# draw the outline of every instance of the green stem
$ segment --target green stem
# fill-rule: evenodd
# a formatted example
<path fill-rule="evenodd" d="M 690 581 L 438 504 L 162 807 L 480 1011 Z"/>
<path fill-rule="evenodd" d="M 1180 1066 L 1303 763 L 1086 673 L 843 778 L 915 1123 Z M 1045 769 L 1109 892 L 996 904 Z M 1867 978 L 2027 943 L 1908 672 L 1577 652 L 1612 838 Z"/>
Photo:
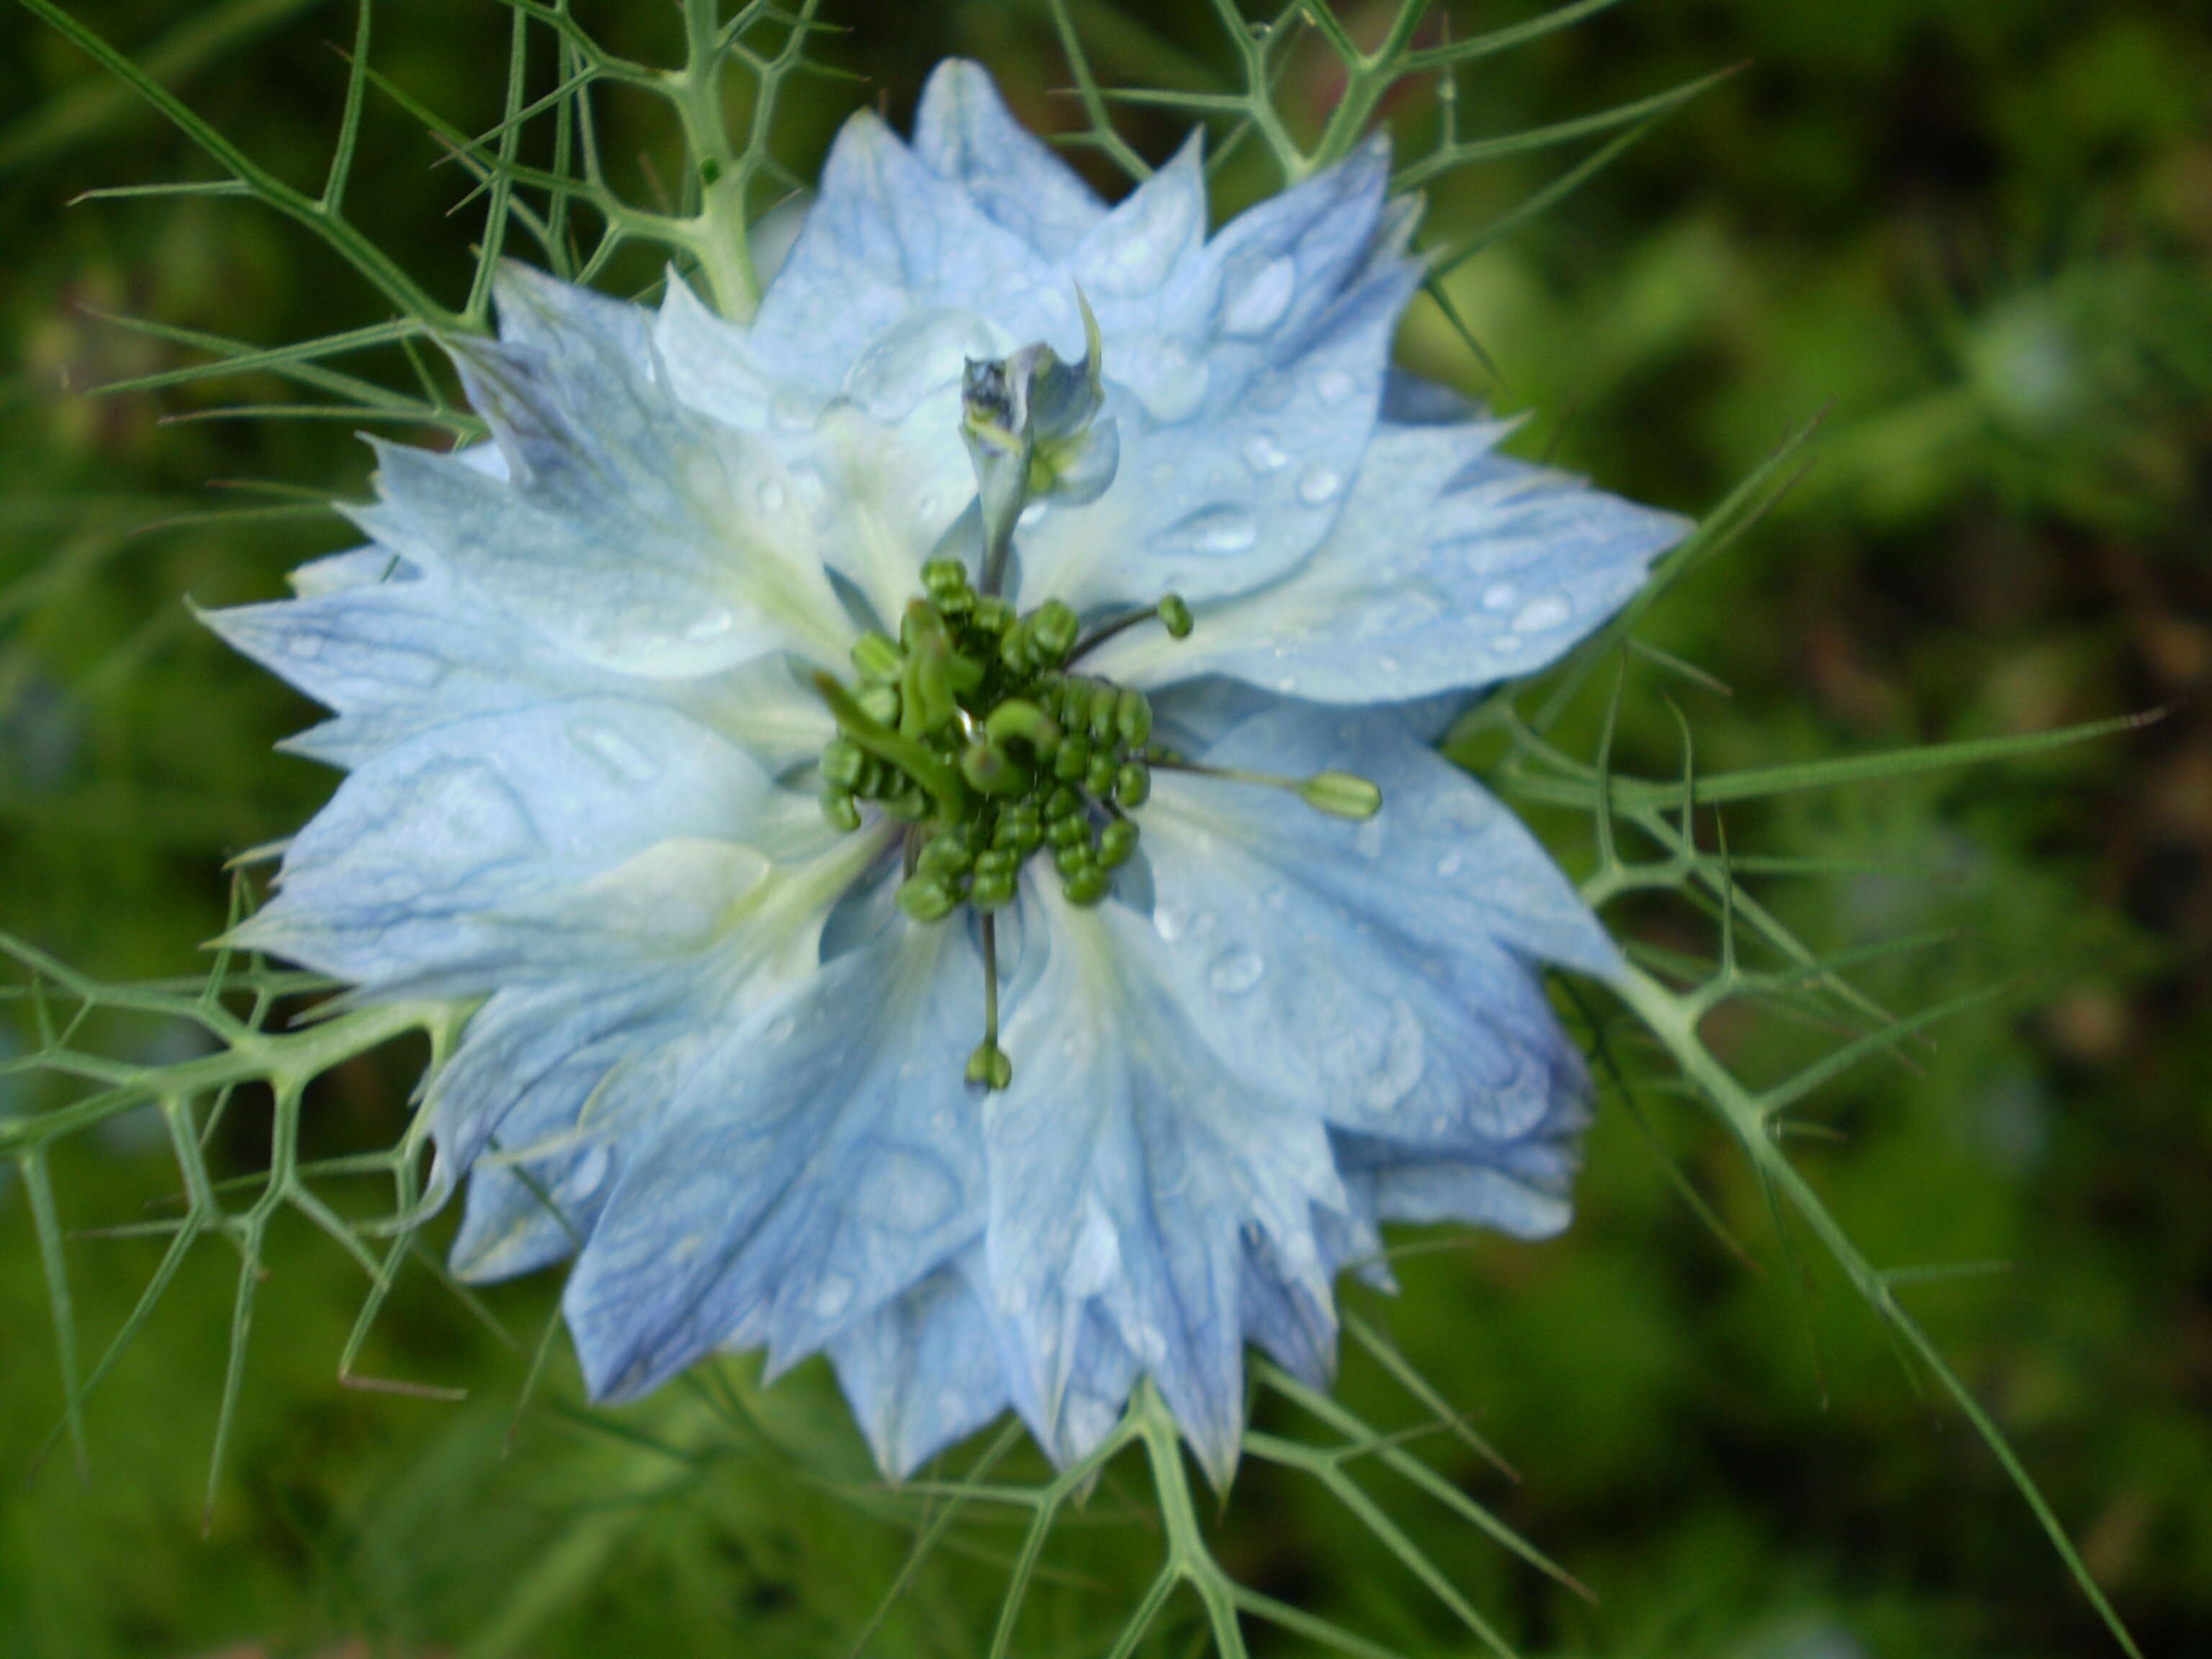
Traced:
<path fill-rule="evenodd" d="M 687 57 L 683 69 L 664 76 L 665 88 L 678 113 L 690 158 L 701 188 L 701 210 L 693 222 L 694 240 L 718 311 L 734 322 L 749 322 L 759 303 L 759 284 L 747 237 L 744 203 L 747 174 L 729 134 L 720 99 L 725 55 L 712 0 L 684 0 Z"/>

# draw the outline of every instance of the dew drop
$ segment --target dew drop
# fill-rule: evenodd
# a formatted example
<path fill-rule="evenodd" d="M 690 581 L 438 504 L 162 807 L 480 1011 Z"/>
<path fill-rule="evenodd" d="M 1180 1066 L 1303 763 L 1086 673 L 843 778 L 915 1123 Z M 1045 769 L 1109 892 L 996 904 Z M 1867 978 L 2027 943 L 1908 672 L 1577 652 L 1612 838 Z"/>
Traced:
<path fill-rule="evenodd" d="M 605 1180 L 611 1164 L 611 1153 L 603 1144 L 593 1147 L 577 1161 L 563 1184 L 567 1195 L 572 1199 L 586 1199 L 595 1194 Z"/>
<path fill-rule="evenodd" d="M 1332 368 L 1322 372 L 1316 379 L 1314 389 L 1317 397 L 1325 404 L 1338 404 L 1350 397 L 1355 389 L 1355 381 L 1345 370 Z"/>
<path fill-rule="evenodd" d="M 1500 581 L 1491 585 L 1485 589 L 1480 597 L 1480 604 L 1485 610 L 1494 612 L 1502 612 L 1510 608 L 1519 598 L 1519 590 L 1513 583 Z"/>
<path fill-rule="evenodd" d="M 780 481 L 771 478 L 762 483 L 757 490 L 757 501 L 763 513 L 772 515 L 780 513 L 787 502 L 787 493 Z"/>
<path fill-rule="evenodd" d="M 1464 861 L 1463 854 L 1456 849 L 1446 854 L 1439 861 L 1437 866 L 1437 872 L 1438 876 L 1448 879 L 1456 876 L 1463 866 Z"/>
<path fill-rule="evenodd" d="M 684 629 L 685 637 L 692 641 L 703 643 L 713 641 L 730 633 L 737 624 L 734 615 L 726 608 L 716 607 L 694 620 Z"/>
<path fill-rule="evenodd" d="M 1188 924 L 1188 913 L 1171 902 L 1163 901 L 1155 906 L 1153 919 L 1156 930 L 1164 942 L 1173 944 L 1182 936 Z"/>
<path fill-rule="evenodd" d="M 1017 518 L 1017 525 L 1024 529 L 1032 528 L 1046 516 L 1049 509 L 1048 503 L 1042 500 L 1032 500 L 1022 508 Z"/>
<path fill-rule="evenodd" d="M 1119 374 L 1155 422 L 1170 424 L 1184 420 L 1197 410 L 1204 400 L 1211 377 L 1207 366 L 1175 346 L 1161 346 L 1125 362 Z"/>
<path fill-rule="evenodd" d="M 1541 632 L 1565 624 L 1572 616 L 1572 606 L 1564 596 L 1554 594 L 1532 600 L 1515 616 L 1511 626 L 1516 632 L 1524 633 Z"/>
<path fill-rule="evenodd" d="M 1289 307 L 1296 289 L 1296 270 L 1291 259 L 1279 257 L 1270 260 L 1250 276 L 1228 301 L 1221 315 L 1224 330 L 1232 336 L 1249 337 L 1261 334 L 1279 321 Z"/>
<path fill-rule="evenodd" d="M 1291 456 L 1267 434 L 1261 432 L 1247 440 L 1242 448 L 1242 453 L 1248 466 L 1256 477 L 1267 477 L 1277 472 L 1288 464 Z"/>
<path fill-rule="evenodd" d="M 569 732 L 574 741 L 626 781 L 641 784 L 648 782 L 660 775 L 660 764 L 625 735 L 612 727 L 592 721 L 574 726 Z"/>
<path fill-rule="evenodd" d="M 1309 505 L 1320 506 L 1333 499 L 1342 488 L 1342 477 L 1332 468 L 1322 466 L 1310 471 L 1300 481 L 1297 489 L 1299 498 Z"/>
<path fill-rule="evenodd" d="M 795 1031 L 795 1023 L 791 1014 L 786 1013 L 778 1016 L 765 1027 L 761 1034 L 763 1042 L 771 1047 L 780 1046 L 790 1040 Z"/>
<path fill-rule="evenodd" d="M 836 1317 L 852 1301 L 854 1290 L 851 1281 L 841 1276 L 832 1275 L 823 1279 L 817 1290 L 813 1301 L 813 1311 L 817 1317 L 827 1320 Z"/>
<path fill-rule="evenodd" d="M 1250 515 L 1239 507 L 1220 505 L 1200 509 L 1152 536 L 1150 544 L 1154 551 L 1166 554 L 1188 553 L 1215 556 L 1231 556 L 1249 550 L 1257 539 L 1257 528 Z"/>
<path fill-rule="evenodd" d="M 1263 977 L 1265 969 L 1263 959 L 1257 952 L 1245 947 L 1233 947 L 1218 957 L 1209 969 L 1208 981 L 1213 990 L 1225 995 L 1240 995 L 1252 990 Z"/>

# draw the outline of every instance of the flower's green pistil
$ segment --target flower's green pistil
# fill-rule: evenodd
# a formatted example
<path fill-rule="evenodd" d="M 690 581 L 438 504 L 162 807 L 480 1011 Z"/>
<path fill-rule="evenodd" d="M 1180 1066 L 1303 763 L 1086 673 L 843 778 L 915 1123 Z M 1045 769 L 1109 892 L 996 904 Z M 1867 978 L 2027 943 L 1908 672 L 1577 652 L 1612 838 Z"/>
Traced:
<path fill-rule="evenodd" d="M 1291 789 L 1315 808 L 1344 817 L 1367 818 L 1380 807 L 1380 792 L 1367 780 L 1334 772 L 1300 781 L 1194 766 L 1153 740 L 1153 710 L 1140 690 L 1068 672 L 1085 654 L 1127 629 L 1155 619 L 1177 641 L 1192 633 L 1194 615 L 1179 594 L 1105 620 L 1085 636 L 1071 606 L 1054 599 L 1023 613 L 1000 595 L 1016 522 L 1032 498 L 1080 507 L 1110 484 L 1120 452 L 1115 420 L 1105 414 L 1100 331 L 1079 289 L 1087 349 L 1073 365 L 1039 343 L 999 361 L 968 362 L 963 380 L 962 433 L 976 473 L 981 544 L 978 579 L 957 558 L 933 557 L 921 567 L 922 595 L 908 604 L 896 639 L 871 630 L 851 648 L 855 685 L 818 672 L 814 681 L 840 730 L 820 756 L 821 807 L 829 823 L 848 833 L 861 827 L 864 803 L 908 824 L 898 905 L 917 923 L 940 922 L 965 906 L 978 915 L 987 975 L 986 1035 L 967 1065 L 969 1082 L 993 1090 L 1007 1086 L 1012 1062 L 999 1047 L 995 913 L 1014 901 L 1024 865 L 1045 854 L 1072 905 L 1097 906 L 1138 849 L 1140 830 L 1131 816 L 1150 799 L 1155 765 Z"/>
<path fill-rule="evenodd" d="M 864 803 L 908 823 L 908 869 L 897 901 L 915 921 L 939 921 L 965 904 L 987 915 L 1013 901 L 1023 866 L 1039 853 L 1048 856 L 1071 903 L 1095 905 L 1110 890 L 1111 873 L 1135 853 L 1139 829 L 1128 815 L 1150 796 L 1152 763 L 1173 757 L 1153 744 L 1152 707 L 1140 691 L 1066 672 L 1079 633 L 1073 611 L 1055 599 L 1019 615 L 1006 601 L 977 592 L 957 561 L 932 560 L 921 571 L 925 596 L 908 605 L 897 642 L 880 632 L 866 635 L 852 652 L 857 689 L 821 674 L 816 681 L 841 730 L 820 757 L 824 817 L 842 830 L 859 827 Z M 1188 630 L 1188 607 L 1172 595 L 1149 614 Z"/>

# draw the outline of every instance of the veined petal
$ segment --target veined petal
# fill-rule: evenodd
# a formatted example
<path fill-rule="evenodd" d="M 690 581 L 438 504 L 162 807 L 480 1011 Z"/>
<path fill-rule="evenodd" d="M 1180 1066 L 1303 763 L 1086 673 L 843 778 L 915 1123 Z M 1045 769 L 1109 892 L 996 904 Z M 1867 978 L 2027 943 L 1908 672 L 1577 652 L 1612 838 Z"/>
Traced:
<path fill-rule="evenodd" d="M 431 728 L 483 714 L 515 711 L 577 694 L 623 699 L 675 709 L 741 744 L 774 772 L 815 754 L 834 730 L 818 699 L 779 658 L 762 657 L 714 675 L 682 681 L 624 673 L 584 661 L 446 574 L 420 571 L 388 553 L 371 548 L 348 567 L 367 579 L 347 580 L 334 568 L 301 599 L 200 613 L 200 620 L 230 643 L 339 715 L 285 745 L 297 752 L 351 768 Z"/>
<path fill-rule="evenodd" d="M 1276 691 L 1331 703 L 1368 703 L 1415 698 L 1532 672 L 1556 659 L 1610 616 L 1643 583 L 1651 561 L 1687 533 L 1687 521 L 1588 489 L 1581 481 L 1491 453 L 1509 424 L 1382 427 L 1360 461 L 1341 515 L 1312 557 L 1267 587 L 1195 607 L 1196 626 L 1189 640 L 1169 642 L 1148 629 L 1113 640 L 1097 656 L 1097 671 L 1148 688 L 1200 674 L 1231 674 Z"/>
<path fill-rule="evenodd" d="M 571 1278 L 563 1304 L 594 1397 L 624 1398 L 647 1390 L 714 1347 L 770 1345 L 779 1364 L 815 1350 L 921 1279 L 977 1236 L 981 1224 L 981 1163 L 963 1071 L 981 991 L 981 965 L 963 929 L 909 927 L 899 919 L 874 944 L 848 951 L 738 1023 L 684 1086 L 616 1186 Z"/>
<path fill-rule="evenodd" d="M 775 805 L 775 786 L 744 751 L 673 711 L 631 702 L 582 696 L 447 723 L 400 744 L 355 772 L 287 850 L 276 898 L 234 933 L 238 941 L 382 990 L 461 972 L 483 989 L 549 949 L 556 966 L 568 947 L 538 930 L 507 926 L 501 913 L 572 886 L 669 836 L 737 839 Z"/>
<path fill-rule="evenodd" d="M 914 149 L 921 161 L 945 179 L 958 185 L 988 218 L 1017 234 L 1048 259 L 1063 258 L 1107 213 L 1104 206 L 1075 172 L 1012 118 L 988 75 L 975 63 L 954 58 L 938 66 L 925 86 L 916 115 Z"/>
<path fill-rule="evenodd" d="M 861 112 L 846 122 L 824 166 L 819 193 L 783 267 L 764 295 L 750 335 L 760 361 L 780 380 L 824 399 L 834 394 L 862 351 L 916 309 L 944 304 L 979 310 L 1025 337 L 1032 332 L 1036 297 L 1057 285 L 1050 265 L 1017 235 L 990 218 L 963 189 L 920 161 L 872 112 Z"/>
<path fill-rule="evenodd" d="M 1097 1395 L 1091 1364 L 1119 1378 L 1115 1357 L 1085 1340 L 1086 1321 L 1102 1318 L 1141 1370 L 1154 1376 L 1208 1474 L 1223 1483 L 1235 1466 L 1242 1428 L 1244 1322 L 1240 1290 L 1248 1237 L 1264 1237 L 1285 1279 L 1305 1284 L 1316 1306 L 1328 1303 L 1327 1273 L 1313 1220 L 1314 1207 L 1346 1206 L 1321 1124 L 1286 1101 L 1255 1091 L 1219 1066 L 1167 985 L 1146 971 L 1134 935 L 1146 924 L 1120 905 L 1082 912 L 1040 883 L 1030 896 L 1049 930 L 1051 955 L 1040 983 L 1007 1022 L 1006 1048 L 1018 1057 L 1011 1088 L 987 1099 L 981 1123 L 989 1173 L 988 1269 L 994 1310 L 1012 1327 L 1023 1377 L 1015 1393 L 1045 1432 L 1059 1425 L 1070 1391 Z"/>
<path fill-rule="evenodd" d="M 849 1327 L 829 1347 L 841 1383 L 881 1468 L 901 1480 L 935 1454 L 981 1428 L 1006 1408 L 1010 1398 L 994 1328 L 973 1282 L 982 1273 L 979 1245 L 955 1262 L 935 1269 L 914 1286 Z"/>
<path fill-rule="evenodd" d="M 1343 510 L 1347 458 L 1358 455 L 1373 427 L 1392 336 L 1419 271 L 1401 254 L 1407 222 L 1382 208 L 1388 157 L 1372 146 L 1331 171 L 1243 216 L 1183 266 L 1169 295 L 1147 308 L 1098 301 L 1111 409 L 1121 427 L 1122 457 L 1115 482 L 1097 502 L 1075 510 L 1047 510 L 1019 538 L 1024 591 L 1055 594 L 1080 611 L 1177 592 L 1195 601 L 1258 589 L 1308 558 Z"/>

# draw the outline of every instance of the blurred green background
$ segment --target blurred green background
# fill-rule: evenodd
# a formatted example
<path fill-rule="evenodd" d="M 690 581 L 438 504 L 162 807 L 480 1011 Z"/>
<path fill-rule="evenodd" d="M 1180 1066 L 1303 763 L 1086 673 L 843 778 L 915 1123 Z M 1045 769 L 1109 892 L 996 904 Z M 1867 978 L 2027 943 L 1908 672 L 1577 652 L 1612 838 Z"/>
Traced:
<path fill-rule="evenodd" d="M 1707 769 L 2049 726 L 2176 703 L 2153 728 L 2016 768 L 1791 799 L 1729 822 L 1733 848 L 1899 861 L 1932 872 L 1776 886 L 1775 902 L 1823 948 L 1936 927 L 1955 936 L 1868 981 L 1906 1011 L 2022 972 L 2027 994 L 1948 1025 L 1915 1068 L 1863 1067 L 1820 1098 L 1802 1161 L 1878 1265 L 2002 1258 L 2009 1272 L 1929 1285 L 1912 1304 L 2014 1441 L 2149 1654 L 2212 1652 L 2212 27 L 2173 0 L 1638 0 L 1466 76 L 1460 118 L 1471 133 L 1565 119 L 1743 63 L 1562 205 L 1454 272 L 1449 289 L 1492 360 L 1486 368 L 1420 301 L 1401 345 L 1412 364 L 1532 417 L 1517 446 L 1686 513 L 1709 506 L 1798 422 L 1826 410 L 1814 468 L 1765 526 L 1666 604 L 1649 636 L 1724 680 L 1731 696 L 1676 684 Z M 515 1419 L 550 1281 L 491 1296 L 511 1347 L 423 1276 L 401 1292 L 361 1369 L 469 1389 L 462 1404 L 342 1389 L 334 1366 L 362 1287 L 352 1264 L 299 1229 L 263 1291 L 238 1437 L 204 1538 L 199 1505 L 226 1349 L 234 1265 L 202 1252 L 92 1408 L 90 1474 L 40 1455 L 61 1401 L 26 1205 L 0 1176 L 0 1656 L 981 1653 L 1018 1531 L 979 1524 L 870 1630 L 909 1538 L 816 1370 L 758 1394 L 730 1366 L 743 1415 L 686 1389 L 608 1423 L 578 1413 L 566 1353 Z M 1917 1394 L 1847 1286 L 1814 1262 L 1801 1297 L 1755 1182 L 1692 1107 L 1651 1097 L 1653 1127 L 1765 1267 L 1747 1271 L 1685 1209 L 1635 1123 L 1610 1099 L 1590 1139 L 1577 1225 L 1541 1247 L 1484 1241 L 1407 1260 L 1401 1299 L 1360 1303 L 1522 1472 L 1515 1485 L 1447 1438 L 1423 1450 L 1597 1591 L 1589 1607 L 1515 1565 L 1441 1510 L 1388 1493 L 1385 1505 L 1527 1650 L 1595 1656 L 2057 1656 L 2112 1651 L 1989 1454 L 1942 1402 Z M 199 633 L 184 606 L 266 597 L 303 556 L 344 543 L 328 516 L 194 525 L 216 480 L 266 479 L 358 495 L 368 460 L 349 422 L 187 418 L 293 395 L 272 381 L 100 400 L 84 389 L 194 357 L 101 320 L 109 311 L 274 343 L 380 319 L 374 297 L 319 247 L 247 204 L 67 204 L 90 186 L 209 176 L 189 147 L 12 5 L 0 27 L 0 925 L 104 977 L 192 974 L 225 912 L 224 855 L 286 833 L 323 799 L 330 777 L 269 747 L 313 711 Z M 81 0 L 72 9 L 148 62 L 260 161 L 312 188 L 335 124 L 351 8 L 304 0 Z M 1075 122 L 1048 15 L 1016 0 L 831 0 L 825 56 L 866 79 L 802 82 L 782 142 L 802 173 L 856 102 L 906 118 L 928 64 L 951 52 L 983 58 L 1034 126 Z M 1255 1468 L 1219 1522 L 1222 1559 L 1249 1581 L 1417 1654 L 1474 1652 L 1463 1631 L 1314 1486 Z M 434 145 L 387 102 L 372 111 L 352 202 L 360 222 L 447 299 L 464 290 L 477 219 Z M 380 10 L 379 67 L 469 131 L 497 119 L 508 20 L 489 0 L 398 0 Z M 1060 1546 L 1018 1654 L 1099 1652 L 1157 1551 L 1111 1480 Z M 1186 0 L 1073 6 L 1107 82 L 1200 87 L 1225 61 L 1206 8 Z M 134 1220 L 174 1181 L 155 1126 L 125 1122 L 58 1160 L 65 1227 Z M 387 1145 L 420 1055 L 396 1054 L 326 1078 L 313 1097 L 316 1152 Z M 158 1258 L 158 1244 L 85 1239 L 71 1248 L 81 1315 L 95 1344 L 115 1328 Z M 1480 225 L 1571 165 L 1569 150 L 1463 174 L 1437 195 L 1432 234 Z M 1803 1061 L 1828 1034 L 1730 1016 L 1714 1038 L 1754 1079 Z M 1678 766 L 1674 724 L 1648 673 L 1631 682 L 1622 761 L 1662 775 Z M 1422 1416 L 1375 1364 L 1349 1360 L 1345 1395 L 1387 1425 Z M 576 3 L 618 46 L 655 52 L 665 8 Z M 1321 53 L 1295 58 L 1281 95 L 1307 121 L 1334 93 Z M 611 106 L 608 152 L 645 179 L 659 133 Z M 1455 1 L 1454 35 L 1531 15 L 1521 0 Z M 1433 100 L 1411 87 L 1388 112 L 1410 144 L 1432 129 Z M 246 1102 L 223 1131 L 244 1170 L 266 1127 Z M 116 1026 L 115 1053 L 176 1054 L 174 1033 Z M 1135 110 L 1123 131 L 1157 159 L 1179 134 Z M 1710 942 L 1656 915 L 1650 937 L 1690 949 Z M 1186 1621 L 1144 1650 L 1196 1651 Z M 1378 8 L 1340 9 L 1370 39 Z"/>

